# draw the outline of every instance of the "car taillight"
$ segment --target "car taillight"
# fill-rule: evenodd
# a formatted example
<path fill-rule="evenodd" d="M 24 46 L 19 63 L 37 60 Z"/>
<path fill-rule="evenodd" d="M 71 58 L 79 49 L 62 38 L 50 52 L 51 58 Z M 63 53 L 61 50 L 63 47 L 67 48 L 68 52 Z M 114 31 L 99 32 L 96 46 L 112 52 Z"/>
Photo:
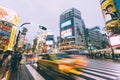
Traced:
<path fill-rule="evenodd" d="M 58 65 L 58 69 L 63 70 L 69 70 L 73 69 L 73 67 L 69 65 Z"/>

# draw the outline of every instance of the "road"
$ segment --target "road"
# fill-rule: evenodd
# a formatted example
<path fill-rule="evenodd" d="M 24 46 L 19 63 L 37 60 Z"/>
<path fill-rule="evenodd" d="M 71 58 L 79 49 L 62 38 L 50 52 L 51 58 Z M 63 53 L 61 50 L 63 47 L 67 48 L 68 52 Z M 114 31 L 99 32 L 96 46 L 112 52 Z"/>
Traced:
<path fill-rule="evenodd" d="M 99 60 L 89 59 L 88 66 L 85 68 L 81 70 L 79 70 L 83 73 L 80 75 L 75 75 L 71 74 L 71 76 L 67 77 L 69 76 L 65 77 L 67 76 L 63 76 L 54 72 L 52 72 L 52 70 L 48 72 L 47 71 L 38 70 L 37 67 L 37 65 L 35 64 L 28 64 L 22 65 L 18 72 L 15 72 L 11 75 L 9 80 L 71 80 L 69 79 L 74 80 L 120 80 L 120 63 L 108 61 L 103 61 Z M 59 76 L 61 77 L 56 77 Z M 47 72 L 47 74 L 45 73 Z"/>

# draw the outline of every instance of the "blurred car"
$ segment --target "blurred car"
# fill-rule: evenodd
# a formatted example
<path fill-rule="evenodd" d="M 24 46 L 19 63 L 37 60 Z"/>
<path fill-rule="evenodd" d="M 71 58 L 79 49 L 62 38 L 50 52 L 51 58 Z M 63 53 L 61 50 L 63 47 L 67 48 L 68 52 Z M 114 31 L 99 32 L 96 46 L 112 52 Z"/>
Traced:
<path fill-rule="evenodd" d="M 72 55 L 68 55 L 67 53 L 61 52 L 56 52 L 58 53 L 50 54 L 46 54 L 42 56 L 42 59 L 39 59 L 37 62 L 38 68 L 47 69 L 53 70 L 61 73 L 68 73 L 77 74 L 77 75 L 81 74 L 81 72 L 77 70 L 83 68 L 87 66 L 87 63 L 84 57 L 78 56 L 74 55 L 76 56 Z"/>

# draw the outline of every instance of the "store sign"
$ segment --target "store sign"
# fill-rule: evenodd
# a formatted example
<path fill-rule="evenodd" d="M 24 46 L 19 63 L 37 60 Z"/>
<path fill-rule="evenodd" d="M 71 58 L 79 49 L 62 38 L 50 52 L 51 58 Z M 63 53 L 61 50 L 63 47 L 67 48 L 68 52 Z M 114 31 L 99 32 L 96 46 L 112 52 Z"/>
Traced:
<path fill-rule="evenodd" d="M 72 36 L 72 29 L 70 28 L 61 32 L 61 36 L 62 38 L 70 36 Z"/>
<path fill-rule="evenodd" d="M 120 46 L 120 35 L 113 35 L 115 36 L 110 36 L 109 39 L 111 46 L 114 47 Z"/>
<path fill-rule="evenodd" d="M 18 14 L 11 10 L 0 6 L 0 20 L 6 21 L 13 24 L 17 26 L 18 24 L 19 19 Z"/>

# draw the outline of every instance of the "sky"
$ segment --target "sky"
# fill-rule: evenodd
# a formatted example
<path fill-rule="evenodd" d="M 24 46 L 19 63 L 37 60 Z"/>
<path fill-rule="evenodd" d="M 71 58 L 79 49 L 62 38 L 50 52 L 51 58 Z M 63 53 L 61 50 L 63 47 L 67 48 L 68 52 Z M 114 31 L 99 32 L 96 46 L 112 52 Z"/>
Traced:
<path fill-rule="evenodd" d="M 43 31 L 39 29 L 38 25 L 41 25 L 46 27 L 48 31 L 53 31 L 53 32 L 55 36 L 59 36 L 59 22 L 60 14 L 66 10 L 71 8 L 75 8 L 79 10 L 80 10 L 82 18 L 83 19 L 85 24 L 87 28 L 90 28 L 96 26 L 100 26 L 102 29 L 105 25 L 102 14 L 101 7 L 99 1 L 100 0 L 0 0 L 0 6 L 2 6 L 11 9 L 19 14 L 20 18 L 19 24 L 18 26 L 26 22 L 29 22 L 35 25 L 28 24 L 23 26 L 28 29 L 28 31 L 26 37 L 31 44 L 32 42 L 32 41 L 37 32 L 37 31 L 39 32 Z"/>

